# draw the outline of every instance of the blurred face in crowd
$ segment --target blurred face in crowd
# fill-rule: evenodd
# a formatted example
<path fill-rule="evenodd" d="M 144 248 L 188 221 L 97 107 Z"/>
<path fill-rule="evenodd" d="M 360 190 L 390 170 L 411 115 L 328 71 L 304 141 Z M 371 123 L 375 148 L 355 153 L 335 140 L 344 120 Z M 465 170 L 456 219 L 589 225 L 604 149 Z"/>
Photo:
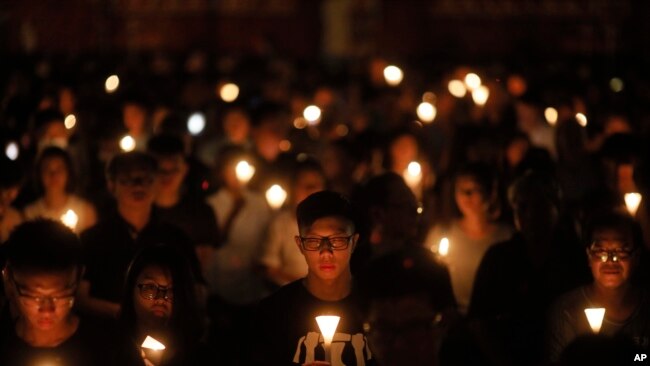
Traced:
<path fill-rule="evenodd" d="M 368 339 L 374 355 L 380 364 L 386 366 L 415 365 L 424 365 L 431 366 L 436 365 L 441 333 L 440 327 L 436 325 L 439 320 L 430 303 L 423 297 L 413 295 L 400 298 L 380 299 L 372 300 L 368 320 Z"/>
<path fill-rule="evenodd" d="M 5 277 L 9 277 L 5 284 L 10 283 L 11 296 L 15 298 L 15 303 L 26 326 L 32 329 L 40 331 L 55 331 L 61 327 L 66 326 L 74 300 L 78 277 L 78 269 L 49 272 L 12 271 L 5 271 Z"/>
<path fill-rule="evenodd" d="M 349 262 L 358 238 L 358 234 L 354 233 L 353 224 L 346 219 L 338 217 L 324 217 L 315 221 L 309 228 L 301 229 L 300 237 L 295 238 L 296 242 L 305 258 L 308 266 L 308 276 L 314 276 L 321 280 L 334 280 L 349 272 Z"/>
<path fill-rule="evenodd" d="M 57 157 L 51 157 L 44 160 L 41 165 L 41 179 L 44 189 L 48 192 L 64 192 L 68 181 L 68 168 L 64 159 Z"/>
<path fill-rule="evenodd" d="M 165 325 L 172 313 L 173 307 L 173 283 L 171 275 L 167 269 L 157 265 L 148 265 L 141 271 L 136 280 L 136 285 L 133 291 L 133 296 L 136 316 L 139 326 L 143 329 L 147 330 L 159 328 Z"/>
<path fill-rule="evenodd" d="M 488 205 L 489 204 L 486 198 L 486 193 L 480 185 L 470 176 L 459 176 L 455 182 L 455 199 L 458 207 L 463 216 L 470 216 L 483 215 L 487 213 Z"/>
<path fill-rule="evenodd" d="M 627 235 L 619 231 L 612 228 L 607 228 L 594 231 L 592 243 L 588 250 L 589 262 L 594 280 L 596 285 L 608 289 L 616 289 L 629 283 L 633 268 L 636 261 L 636 257 L 633 248 L 631 235 Z"/>
<path fill-rule="evenodd" d="M 524 158 L 530 146 L 529 142 L 523 138 L 516 138 L 508 144 L 505 153 L 508 166 L 512 168 L 517 166 Z"/>
<path fill-rule="evenodd" d="M 114 181 L 109 182 L 109 187 L 117 201 L 119 207 L 138 209 L 149 207 L 151 206 L 158 188 L 158 181 L 155 173 L 147 169 L 139 169 L 135 168 L 128 171 L 118 173 Z"/>
<path fill-rule="evenodd" d="M 224 132 L 230 141 L 237 144 L 241 144 L 245 143 L 248 139 L 250 131 L 250 121 L 247 115 L 243 111 L 239 110 L 231 110 L 224 116 L 223 123 Z"/>
<path fill-rule="evenodd" d="M 49 146 L 56 146 L 65 149 L 68 145 L 68 141 L 69 137 L 67 129 L 65 127 L 63 120 L 54 120 L 49 122 L 42 127 L 42 133 L 40 136 L 38 143 L 39 150 Z"/>
<path fill-rule="evenodd" d="M 294 204 L 296 205 L 306 198 L 310 195 L 317 192 L 325 189 L 325 181 L 323 176 L 320 172 L 313 170 L 306 170 L 301 172 L 300 172 L 296 178 L 293 189 L 294 193 Z"/>
<path fill-rule="evenodd" d="M 157 162 L 158 160 L 159 194 L 169 193 L 170 194 L 179 192 L 182 185 L 188 169 L 186 161 L 182 155 L 179 154 L 170 156 L 158 157 Z"/>
<path fill-rule="evenodd" d="M 146 112 L 145 108 L 140 105 L 136 103 L 128 103 L 123 106 L 122 110 L 123 116 L 123 123 L 126 128 L 131 134 L 138 135 L 144 132 L 146 121 Z"/>

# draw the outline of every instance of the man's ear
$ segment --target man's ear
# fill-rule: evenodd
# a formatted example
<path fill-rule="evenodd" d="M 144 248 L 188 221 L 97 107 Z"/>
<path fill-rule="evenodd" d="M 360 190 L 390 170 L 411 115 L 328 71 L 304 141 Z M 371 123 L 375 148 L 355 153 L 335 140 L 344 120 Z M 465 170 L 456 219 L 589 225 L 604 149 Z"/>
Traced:
<path fill-rule="evenodd" d="M 298 247 L 298 248 L 301 252 L 302 254 L 303 249 L 301 243 L 300 237 L 298 236 L 294 236 L 294 238 L 295 242 Z"/>
<path fill-rule="evenodd" d="M 355 233 L 352 237 L 351 249 L 351 253 L 352 251 L 353 253 L 356 248 L 358 242 L 359 236 L 360 238 L 359 233 Z"/>

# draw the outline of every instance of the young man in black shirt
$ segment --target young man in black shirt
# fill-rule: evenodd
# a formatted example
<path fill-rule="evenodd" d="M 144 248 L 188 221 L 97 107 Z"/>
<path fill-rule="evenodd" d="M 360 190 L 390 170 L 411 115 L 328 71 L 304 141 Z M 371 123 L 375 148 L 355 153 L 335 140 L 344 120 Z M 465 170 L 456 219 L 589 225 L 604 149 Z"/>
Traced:
<path fill-rule="evenodd" d="M 121 358 L 122 347 L 117 346 L 120 342 L 106 326 L 99 326 L 77 316 L 72 310 L 76 290 L 83 271 L 81 245 L 76 235 L 61 223 L 49 220 L 37 220 L 22 224 L 13 231 L 5 247 L 7 261 L 2 271 L 6 292 L 13 309 L 11 313 L 14 320 L 4 319 L 0 331 L 0 364 L 5 366 L 22 365 L 103 365 L 130 364 L 127 360 Z M 6 316 L 10 312 L 3 312 Z"/>
<path fill-rule="evenodd" d="M 257 316 L 257 321 L 253 323 L 254 335 L 252 356 L 254 364 L 275 365 L 326 365 L 322 334 L 314 317 L 322 315 L 338 315 L 340 319 L 331 346 L 331 365 L 373 365 L 372 356 L 363 332 L 363 324 L 358 297 L 353 289 L 349 262 L 359 237 L 356 231 L 353 211 L 350 202 L 338 193 L 327 191 L 321 191 L 311 195 L 298 205 L 297 214 L 299 233 L 295 240 L 308 264 L 308 273 L 306 277 L 286 285 L 273 295 L 261 302 Z"/>

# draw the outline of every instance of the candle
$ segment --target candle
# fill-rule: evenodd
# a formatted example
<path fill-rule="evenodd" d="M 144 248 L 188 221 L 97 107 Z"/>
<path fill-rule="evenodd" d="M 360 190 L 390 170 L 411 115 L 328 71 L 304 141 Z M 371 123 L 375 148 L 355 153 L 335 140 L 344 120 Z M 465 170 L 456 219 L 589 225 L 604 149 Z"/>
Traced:
<path fill-rule="evenodd" d="M 72 209 L 68 209 L 67 212 L 60 217 L 61 222 L 72 230 L 74 231 L 78 222 L 78 216 Z"/>
<path fill-rule="evenodd" d="M 9 159 L 13 161 L 17 159 L 19 155 L 19 148 L 18 144 L 14 141 L 11 141 L 6 145 L 5 150 L 5 154 Z"/>
<path fill-rule="evenodd" d="M 473 73 L 469 73 L 465 76 L 465 80 L 464 78 L 466 88 L 471 91 L 475 90 L 480 87 L 482 82 L 480 78 L 477 74 Z"/>
<path fill-rule="evenodd" d="M 105 84 L 105 89 L 108 94 L 115 92 L 119 86 L 120 81 L 118 76 L 116 75 L 111 75 L 106 79 Z"/>
<path fill-rule="evenodd" d="M 125 152 L 129 152 L 134 150 L 136 146 L 136 144 L 135 140 L 132 136 L 128 135 L 126 135 L 121 139 L 119 144 L 121 149 Z"/>
<path fill-rule="evenodd" d="M 70 114 L 66 116 L 64 120 L 64 124 L 66 129 L 73 129 L 76 124 L 76 117 L 74 114 Z"/>
<path fill-rule="evenodd" d="M 340 316 L 319 316 L 315 318 L 317 322 L 324 339 L 325 361 L 327 362 L 331 362 L 331 344 L 337 327 L 340 320 Z"/>
<path fill-rule="evenodd" d="M 558 112 L 555 108 L 551 107 L 547 107 L 544 112 L 545 118 L 549 125 L 554 126 L 557 122 L 558 116 Z"/>
<path fill-rule="evenodd" d="M 626 193 L 624 197 L 625 202 L 627 209 L 631 216 L 635 216 L 639 206 L 642 199 L 642 195 L 636 192 L 631 192 L 633 193 Z"/>
<path fill-rule="evenodd" d="M 449 249 L 449 241 L 447 237 L 443 237 L 440 241 L 438 248 L 438 253 L 439 255 L 444 257 L 447 256 Z"/>
<path fill-rule="evenodd" d="M 238 162 L 235 169 L 237 178 L 240 182 L 240 183 L 244 184 L 248 183 L 253 176 L 255 172 L 255 167 L 250 164 L 247 161 L 243 160 Z"/>
<path fill-rule="evenodd" d="M 274 209 L 278 209 L 282 206 L 285 201 L 287 197 L 287 193 L 279 184 L 273 184 L 266 192 L 266 198 L 268 203 L 270 207 Z"/>
<path fill-rule="evenodd" d="M 481 106 L 485 105 L 489 97 L 489 89 L 485 86 L 481 85 L 472 91 L 472 98 L 475 104 L 479 106 Z"/>
<path fill-rule="evenodd" d="M 321 113 L 322 113 L 320 108 L 314 105 L 309 105 L 304 109 L 303 114 L 304 119 L 311 125 L 316 125 L 319 121 L 320 123 Z"/>
<path fill-rule="evenodd" d="M 592 330 L 595 334 L 599 333 L 604 317 L 605 312 L 605 308 L 588 308 L 584 310 L 590 326 Z"/>
<path fill-rule="evenodd" d="M 413 190 L 417 188 L 420 183 L 422 179 L 422 171 L 421 166 L 417 161 L 413 161 L 408 164 L 407 169 L 402 173 L 403 177 L 407 185 Z"/>
<path fill-rule="evenodd" d="M 581 113 L 577 113 L 575 116 L 575 118 L 579 125 L 583 127 L 586 127 L 588 123 L 588 120 L 585 114 Z"/>
<path fill-rule="evenodd" d="M 222 100 L 228 103 L 232 102 L 236 100 L 239 94 L 239 88 L 236 84 L 232 83 L 226 83 L 220 88 L 219 93 L 220 96 Z"/>
<path fill-rule="evenodd" d="M 155 365 L 161 361 L 162 357 L 162 351 L 166 348 L 165 345 L 160 342 L 151 336 L 147 336 L 141 346 L 143 357 L 150 361 Z"/>
<path fill-rule="evenodd" d="M 206 125 L 206 119 L 204 114 L 200 112 L 194 112 L 188 119 L 187 124 L 187 128 L 191 135 L 196 136 L 200 134 L 204 129 Z"/>
<path fill-rule="evenodd" d="M 450 80 L 448 84 L 448 89 L 451 95 L 452 95 L 457 98 L 461 98 L 465 96 L 467 91 L 465 85 L 462 81 L 458 80 Z"/>
<path fill-rule="evenodd" d="M 392 86 L 396 86 L 400 84 L 403 79 L 403 72 L 399 67 L 392 65 L 386 67 L 383 71 L 385 80 L 388 85 Z"/>
<path fill-rule="evenodd" d="M 436 116 L 437 111 L 435 107 L 432 103 L 427 102 L 423 102 L 418 105 L 416 112 L 419 119 L 424 122 L 427 123 L 433 122 Z"/>

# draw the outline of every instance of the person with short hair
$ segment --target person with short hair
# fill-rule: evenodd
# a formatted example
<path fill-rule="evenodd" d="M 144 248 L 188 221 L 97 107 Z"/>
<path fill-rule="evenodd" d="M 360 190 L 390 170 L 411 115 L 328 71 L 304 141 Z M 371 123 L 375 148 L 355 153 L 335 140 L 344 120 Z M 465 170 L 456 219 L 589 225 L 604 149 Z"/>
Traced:
<path fill-rule="evenodd" d="M 107 365 L 126 364 L 119 360 L 122 351 L 111 348 L 112 342 L 107 336 L 106 328 L 97 328 L 75 314 L 72 309 L 75 301 L 75 294 L 83 273 L 83 254 L 81 244 L 75 234 L 61 223 L 51 220 L 40 219 L 23 223 L 14 230 L 5 246 L 6 263 L 2 271 L 5 288 L 16 317 L 14 323 L 3 329 L 0 335 L 0 364 L 6 366 L 39 364 L 72 365 Z"/>
<path fill-rule="evenodd" d="M 252 364 L 289 365 L 326 365 L 322 336 L 315 317 L 322 315 L 336 315 L 340 317 L 331 348 L 331 365 L 370 365 L 375 363 L 363 332 L 360 299 L 353 287 L 349 261 L 359 238 L 356 228 L 355 214 L 350 202 L 337 192 L 321 191 L 310 195 L 296 207 L 299 233 L 294 239 L 309 266 L 306 276 L 285 286 L 260 303 L 255 324 L 256 336 L 252 352 Z"/>

